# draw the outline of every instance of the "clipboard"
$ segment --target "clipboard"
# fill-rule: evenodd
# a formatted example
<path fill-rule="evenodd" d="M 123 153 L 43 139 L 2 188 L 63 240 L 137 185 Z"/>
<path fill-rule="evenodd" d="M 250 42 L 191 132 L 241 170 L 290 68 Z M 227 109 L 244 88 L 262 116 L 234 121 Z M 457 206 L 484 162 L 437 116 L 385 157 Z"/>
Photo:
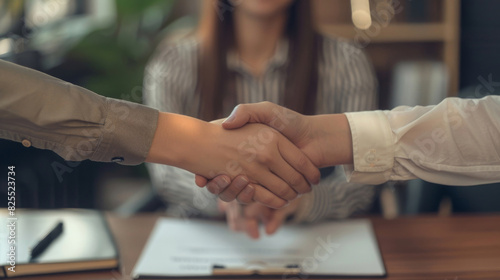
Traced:
<path fill-rule="evenodd" d="M 257 275 L 261 276 L 278 275 L 299 275 L 301 272 L 300 266 L 297 264 L 293 264 L 282 266 L 272 266 L 265 262 L 261 261 L 256 261 L 252 262 L 247 262 L 244 266 L 236 267 L 228 267 L 224 265 L 213 265 L 212 272 L 212 276 L 248 276 Z"/>
<path fill-rule="evenodd" d="M 368 219 L 358 219 L 329 222 L 312 225 L 284 225 L 275 235 L 267 236 L 264 232 L 259 240 L 255 241 L 243 234 L 230 231 L 224 222 L 204 220 L 185 220 L 170 218 L 160 218 L 157 223 L 132 272 L 133 279 L 150 279 L 167 278 L 171 279 L 194 278 L 212 278 L 264 276 L 303 275 L 309 277 L 385 277 L 386 271 L 371 223 Z"/>

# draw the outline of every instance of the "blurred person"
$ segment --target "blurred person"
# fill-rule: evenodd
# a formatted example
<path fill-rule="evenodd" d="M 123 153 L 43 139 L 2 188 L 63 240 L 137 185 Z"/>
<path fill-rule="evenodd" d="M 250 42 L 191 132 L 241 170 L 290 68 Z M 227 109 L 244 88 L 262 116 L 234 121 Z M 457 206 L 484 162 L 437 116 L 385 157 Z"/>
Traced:
<path fill-rule="evenodd" d="M 376 81 L 372 67 L 363 52 L 344 40 L 321 35 L 314 29 L 310 1 L 304 0 L 272 0 L 268 1 L 249 0 L 245 1 L 204 1 L 204 8 L 198 31 L 195 35 L 175 42 L 164 42 L 159 47 L 145 70 L 144 99 L 146 104 L 167 112 L 183 114 L 207 120 L 214 120 L 226 115 L 239 103 L 253 103 L 265 100 L 280 104 L 304 114 L 329 114 L 374 109 L 377 102 Z M 367 209 L 371 206 L 374 195 L 374 188 L 361 184 L 347 183 L 345 178 L 339 170 L 330 171 L 314 188 L 310 199 L 293 202 L 299 210 L 293 215 L 296 222 L 312 222 L 327 218 L 343 218 Z M 148 168 L 154 185 L 160 195 L 168 204 L 168 212 L 172 215 L 199 215 L 212 217 L 220 216 L 217 205 L 217 199 L 207 191 L 201 194 L 193 183 L 194 175 L 176 168 L 150 164 Z M 240 191 L 250 182 L 241 176 L 232 181 Z M 217 193 L 227 182 L 221 176 L 210 188 Z M 261 187 L 252 183 L 242 195 L 251 196 Z M 289 177 L 290 184 L 300 179 Z M 227 192 L 223 192 L 221 198 L 225 201 Z"/>
<path fill-rule="evenodd" d="M 78 161 L 89 159 L 94 161 L 113 162 L 129 165 L 139 164 L 144 161 L 171 165 L 212 176 L 209 172 L 214 169 L 227 169 L 228 162 L 233 164 L 232 171 L 242 172 L 257 182 L 271 186 L 273 191 L 281 194 L 284 200 L 266 193 L 261 194 L 262 202 L 274 207 L 281 207 L 286 203 L 284 199 L 292 200 L 298 193 L 308 191 L 308 184 L 303 184 L 301 190 L 295 190 L 284 183 L 280 184 L 278 176 L 303 176 L 298 173 L 308 174 L 309 181 L 319 181 L 319 172 L 303 153 L 279 133 L 265 126 L 252 126 L 229 133 L 216 124 L 206 122 L 186 116 L 161 112 L 149 107 L 120 100 L 104 97 L 85 89 L 63 81 L 37 71 L 0 60 L 0 138 L 21 142 L 25 146 L 51 150 L 67 160 Z M 262 131 L 273 136 L 255 153 L 255 160 L 247 161 L 248 156 L 237 152 L 239 143 Z"/>

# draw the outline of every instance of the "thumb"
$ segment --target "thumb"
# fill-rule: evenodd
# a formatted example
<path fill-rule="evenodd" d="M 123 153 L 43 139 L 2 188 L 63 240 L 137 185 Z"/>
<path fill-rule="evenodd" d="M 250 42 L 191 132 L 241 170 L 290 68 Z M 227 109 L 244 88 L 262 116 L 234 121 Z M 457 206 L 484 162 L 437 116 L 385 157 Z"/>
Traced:
<path fill-rule="evenodd" d="M 221 124 L 224 129 L 235 129 L 243 126 L 248 123 L 260 123 L 268 125 L 278 131 L 286 137 L 293 143 L 296 144 L 304 140 L 307 135 L 307 131 L 310 125 L 305 116 L 289 109 L 270 102 L 265 101 L 263 102 L 248 104 L 243 104 L 236 106 L 228 118 Z"/>
<path fill-rule="evenodd" d="M 271 121 L 273 117 L 273 113 L 271 108 L 278 105 L 273 104 L 269 102 L 261 102 L 253 104 L 241 104 L 236 106 L 233 110 L 229 117 L 222 123 L 223 128 L 228 129 L 235 129 L 243 126 L 248 123 L 262 123 L 267 124 Z"/>
<path fill-rule="evenodd" d="M 243 106 L 245 105 L 237 105 L 233 110 L 229 116 L 229 117 L 225 119 L 222 123 L 222 127 L 226 129 L 234 129 L 239 128 L 245 125 L 246 123 L 251 122 L 252 117 L 251 116 Z"/>

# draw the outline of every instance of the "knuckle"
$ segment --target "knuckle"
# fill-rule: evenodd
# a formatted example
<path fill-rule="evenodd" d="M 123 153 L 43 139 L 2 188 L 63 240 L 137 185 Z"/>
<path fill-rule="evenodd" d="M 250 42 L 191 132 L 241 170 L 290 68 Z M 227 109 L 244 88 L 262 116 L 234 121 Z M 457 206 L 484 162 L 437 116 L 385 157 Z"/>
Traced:
<path fill-rule="evenodd" d="M 297 160 L 296 164 L 298 169 L 301 170 L 305 170 L 309 165 L 309 160 L 303 155 L 301 155 Z"/>
<path fill-rule="evenodd" d="M 257 158 L 259 161 L 260 162 L 267 165 L 268 164 L 269 164 L 273 161 L 273 157 L 268 153 L 266 153 L 262 152 L 264 153 L 259 153 L 257 154 Z"/>
<path fill-rule="evenodd" d="M 210 185 L 210 184 L 206 186 L 206 189 L 211 193 L 215 195 L 219 194 L 217 192 L 217 190 L 212 186 L 214 185 Z"/>
<path fill-rule="evenodd" d="M 304 191 L 300 193 L 303 194 L 308 193 L 308 192 L 312 191 L 312 188 L 310 184 L 308 183 L 306 183 L 304 189 Z"/>
<path fill-rule="evenodd" d="M 297 193 L 296 193 L 288 187 L 283 187 L 278 190 L 277 195 L 282 198 L 288 200 L 292 200 L 297 197 Z"/>
<path fill-rule="evenodd" d="M 242 112 L 246 110 L 248 106 L 247 104 L 238 104 L 238 105 L 234 107 L 233 111 L 235 111 Z"/>
<path fill-rule="evenodd" d="M 304 180 L 302 176 L 296 172 L 289 177 L 288 181 L 291 186 L 300 186 L 304 184 Z"/>
<path fill-rule="evenodd" d="M 218 185 L 212 180 L 213 181 L 209 181 L 206 185 L 207 188 L 209 188 L 209 187 L 213 189 L 218 189 Z"/>
<path fill-rule="evenodd" d="M 276 194 L 277 195 L 282 198 L 288 197 L 288 196 L 290 192 L 289 188 L 287 187 L 279 187 L 281 188 L 277 189 Z"/>

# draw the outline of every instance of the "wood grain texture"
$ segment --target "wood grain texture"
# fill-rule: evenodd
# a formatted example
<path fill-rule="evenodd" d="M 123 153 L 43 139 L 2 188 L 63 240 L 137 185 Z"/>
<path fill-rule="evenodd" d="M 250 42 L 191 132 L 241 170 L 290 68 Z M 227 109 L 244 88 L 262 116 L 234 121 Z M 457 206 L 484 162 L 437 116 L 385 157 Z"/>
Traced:
<path fill-rule="evenodd" d="M 500 279 L 500 216 L 493 216 L 426 217 L 404 218 L 393 220 L 386 220 L 378 219 L 374 220 L 374 225 L 389 275 L 391 279 L 435 279 L 460 279 Z"/>

